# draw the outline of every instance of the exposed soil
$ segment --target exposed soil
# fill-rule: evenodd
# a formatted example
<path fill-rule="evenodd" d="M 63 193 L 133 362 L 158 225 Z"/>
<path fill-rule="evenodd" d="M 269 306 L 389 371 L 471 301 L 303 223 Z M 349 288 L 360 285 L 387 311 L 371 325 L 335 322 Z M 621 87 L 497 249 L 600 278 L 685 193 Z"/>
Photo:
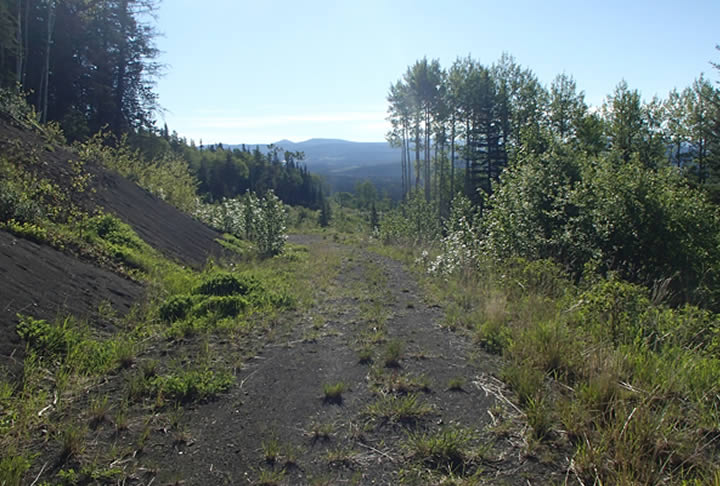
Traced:
<path fill-rule="evenodd" d="M 73 314 L 78 317 L 97 316 L 99 303 L 109 302 L 116 312 L 123 313 L 145 293 L 141 285 L 76 257 L 0 231 L 0 365 L 12 365 L 18 361 L 9 358 L 17 349 L 18 340 L 15 330 L 18 312 L 40 318 L 53 319 L 59 315 Z M 85 168 L 92 176 L 92 190 L 82 194 L 74 202 L 89 211 L 99 206 L 130 224 L 143 240 L 169 257 L 181 263 L 197 267 L 204 265 L 208 258 L 222 255 L 223 249 L 216 241 L 218 233 L 115 173 L 108 171 L 96 164 L 88 163 Z M 32 166 L 40 175 L 66 188 L 70 183 L 72 175 L 70 162 L 76 156 L 66 148 L 47 145 L 39 135 L 20 129 L 0 120 L 0 154 L 32 160 Z"/>
<path fill-rule="evenodd" d="M 98 315 L 100 303 L 107 302 L 119 313 L 124 313 L 144 295 L 144 287 L 138 283 L 44 245 L 17 238 L 11 234 L 0 230 L 0 354 L 6 362 L 20 342 L 14 328 L 19 313 L 50 320 L 57 317 L 71 314 L 80 318 L 88 318 L 94 322 L 102 322 Z M 8 363 L 0 360 L 0 364 L 13 364 L 11 359 Z"/>
<path fill-rule="evenodd" d="M 408 473 L 409 451 L 406 446 L 410 433 L 434 432 L 453 425 L 473 432 L 474 443 L 485 451 L 479 467 L 487 484 L 547 484 L 558 477 L 557 467 L 539 461 L 525 452 L 519 416 L 497 394 L 487 393 L 496 364 L 494 357 L 478 352 L 463 339 L 440 325 L 443 315 L 441 309 L 427 305 L 414 279 L 400 263 L 377 254 L 332 244 L 315 237 L 292 237 L 293 242 L 311 245 L 329 245 L 344 258 L 332 291 L 319 295 L 313 312 L 288 324 L 288 332 L 270 344 L 246 364 L 232 390 L 215 402 L 195 406 L 185 411 L 180 427 L 185 438 L 181 443 L 169 437 L 156 439 L 141 462 L 156 472 L 161 485 L 182 479 L 183 484 L 256 484 L 262 472 L 286 470 L 284 484 L 396 484 L 402 479 L 411 484 L 427 484 L 425 479 L 414 479 Z M 367 407 L 384 393 L 373 388 L 373 366 L 386 376 L 424 377 L 428 388 L 416 391 L 418 400 L 433 407 L 431 412 L 417 420 L 397 422 L 375 419 L 367 413 Z M 387 317 L 387 338 L 401 341 L 404 347 L 398 368 L 385 368 L 379 355 L 387 342 L 376 345 L 375 364 L 361 364 L 357 352 L 359 335 L 368 328 L 361 315 L 362 306 L 372 305 L 379 294 Z M 360 291 L 367 282 L 367 270 L 371 267 L 380 268 L 385 279 L 384 288 L 369 294 Z M 344 382 L 349 388 L 336 403 L 323 400 L 323 385 Z M 456 377 L 465 382 L 461 390 L 448 390 L 448 383 Z M 329 437 L 317 437 L 318 424 L 325 424 L 332 431 Z M 276 444 L 279 458 L 270 462 L 265 451 Z"/>
<path fill-rule="evenodd" d="M 215 231 L 187 215 L 119 175 L 91 162 L 85 165 L 85 169 L 92 175 L 91 190 L 78 196 L 76 203 L 89 210 L 99 206 L 114 214 L 132 226 L 142 239 L 172 259 L 197 267 L 204 265 L 209 256 L 220 256 L 223 252 L 222 247 L 215 241 L 220 235 Z M 33 167 L 39 174 L 64 187 L 71 185 L 71 173 L 69 161 L 77 159 L 75 154 L 63 147 L 47 145 L 38 134 L 16 128 L 0 121 L 0 153 L 21 153 L 34 154 L 37 159 Z"/>

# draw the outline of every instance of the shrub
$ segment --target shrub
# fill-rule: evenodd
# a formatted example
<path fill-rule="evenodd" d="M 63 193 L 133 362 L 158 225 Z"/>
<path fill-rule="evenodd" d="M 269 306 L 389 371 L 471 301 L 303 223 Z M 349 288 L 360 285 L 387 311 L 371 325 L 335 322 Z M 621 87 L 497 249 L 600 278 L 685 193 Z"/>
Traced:
<path fill-rule="evenodd" d="M 195 208 L 197 195 L 196 190 L 198 182 L 190 173 L 187 162 L 173 154 L 167 154 L 160 158 L 152 160 L 145 160 L 139 151 L 131 149 L 127 142 L 127 136 L 118 139 L 108 133 L 99 132 L 84 142 L 75 144 L 74 148 L 82 160 L 87 161 L 94 160 L 115 171 L 167 202 L 184 211 L 189 213 Z"/>
<path fill-rule="evenodd" d="M 130 226 L 123 222 L 115 216 L 108 214 L 102 214 L 93 218 L 89 222 L 89 229 L 95 233 L 100 238 L 115 245 L 136 249 L 142 248 L 142 241 L 135 233 Z"/>
<path fill-rule="evenodd" d="M 21 223 L 29 222 L 30 223 L 37 221 L 41 214 L 40 206 L 7 180 L 0 180 L 0 222 L 14 220 Z"/>
<path fill-rule="evenodd" d="M 199 302 L 193 309 L 193 313 L 197 315 L 204 315 L 212 313 L 218 318 L 230 317 L 234 317 L 242 313 L 249 305 L 248 301 L 244 297 L 236 295 L 230 296 L 211 296 Z"/>
<path fill-rule="evenodd" d="M 213 275 L 197 287 L 193 292 L 199 294 L 216 296 L 243 295 L 247 295 L 256 290 L 262 290 L 260 282 L 254 276 L 246 274 L 244 275 L 238 275 L 224 272 Z"/>
<path fill-rule="evenodd" d="M 164 303 L 163 303 L 159 309 L 159 315 L 162 320 L 170 323 L 185 318 L 196 301 L 193 296 L 185 295 L 177 295 L 171 297 Z"/>
<path fill-rule="evenodd" d="M 392 243 L 413 243 L 433 241 L 438 238 L 441 233 L 437 204 L 425 201 L 424 197 L 420 192 L 416 192 L 396 210 L 385 213 L 380 223 L 379 235 L 382 241 L 387 244 Z"/>
<path fill-rule="evenodd" d="M 649 327 L 650 322 L 647 318 L 650 302 L 647 290 L 640 286 L 614 279 L 602 281 L 594 285 L 581 296 L 578 318 L 582 325 L 595 333 L 596 337 L 604 340 L 609 337 L 613 344 L 629 343 L 640 337 L 647 336 L 655 331 Z"/>
<path fill-rule="evenodd" d="M 270 257 L 282 253 L 287 238 L 286 233 L 286 212 L 283 204 L 272 191 L 268 191 L 264 198 L 260 199 L 255 194 L 248 192 L 244 196 L 233 199 L 226 199 L 218 204 L 203 204 L 197 201 L 193 215 L 208 225 L 223 232 L 231 234 L 238 238 L 244 238 L 255 243 L 259 253 L 263 257 Z"/>
<path fill-rule="evenodd" d="M 646 169 L 640 161 L 619 162 L 610 156 L 589 160 L 551 152 L 524 160 L 505 172 L 482 223 L 485 249 L 494 256 L 503 259 L 519 256 L 531 259 L 551 258 L 567 266 L 578 279 L 586 263 L 593 262 L 601 273 L 616 271 L 621 278 L 646 285 L 671 277 L 678 299 L 712 303 L 717 292 L 720 267 L 720 218 L 717 210 L 700 192 L 689 189 L 680 175 L 670 168 L 657 170 Z"/>
<path fill-rule="evenodd" d="M 78 340 L 78 336 L 69 326 L 69 319 L 64 320 L 62 325 L 53 325 L 44 320 L 35 318 L 28 316 L 20 316 L 20 321 L 16 327 L 16 333 L 33 348 L 44 354 L 51 355 L 59 355 L 66 354 L 69 350 L 72 343 Z"/>

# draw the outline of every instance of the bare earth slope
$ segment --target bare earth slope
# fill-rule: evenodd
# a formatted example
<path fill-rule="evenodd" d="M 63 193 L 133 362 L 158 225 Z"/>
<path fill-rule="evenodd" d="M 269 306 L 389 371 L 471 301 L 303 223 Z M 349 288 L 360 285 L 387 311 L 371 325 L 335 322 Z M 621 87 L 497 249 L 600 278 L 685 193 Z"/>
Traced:
<path fill-rule="evenodd" d="M 144 294 L 142 285 L 49 247 L 18 238 L 4 231 L 0 232 L 0 355 L 7 358 L 19 341 L 14 329 L 18 313 L 51 320 L 57 316 L 71 314 L 80 318 L 96 316 L 101 303 L 108 302 L 117 312 L 124 313 Z"/>
<path fill-rule="evenodd" d="M 18 342 L 14 331 L 18 312 L 49 319 L 68 313 L 81 317 L 96 315 L 100 303 L 108 302 L 119 312 L 124 312 L 144 294 L 140 284 L 67 254 L 0 231 L 0 365 L 5 363 Z M 201 267 L 210 256 L 219 256 L 223 249 L 215 240 L 221 235 L 124 178 L 90 162 L 86 168 L 91 173 L 94 192 L 86 194 L 76 203 L 88 209 L 100 206 L 131 225 L 146 242 L 170 258 L 187 265 Z M 70 183 L 71 172 L 69 163 L 76 155 L 61 147 L 48 147 L 39 135 L 13 127 L 0 119 L 0 155 L 30 154 L 37 161 L 34 166 L 45 177 L 62 186 Z"/>

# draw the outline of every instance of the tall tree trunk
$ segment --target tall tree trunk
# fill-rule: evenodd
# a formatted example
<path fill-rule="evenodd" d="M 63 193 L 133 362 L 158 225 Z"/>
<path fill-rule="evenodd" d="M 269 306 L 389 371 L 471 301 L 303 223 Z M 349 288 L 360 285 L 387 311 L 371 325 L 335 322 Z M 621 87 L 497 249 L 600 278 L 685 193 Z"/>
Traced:
<path fill-rule="evenodd" d="M 118 12 L 120 33 L 120 37 L 118 49 L 118 59 L 116 69 L 116 73 L 115 107 L 114 122 L 116 133 L 119 133 L 128 128 L 123 112 L 123 108 L 126 101 L 125 91 L 126 75 L 128 59 L 127 61 L 128 24 L 129 17 L 128 4 L 128 0 L 120 0 L 118 7 Z"/>
<path fill-rule="evenodd" d="M 402 182 L 402 189 L 403 199 L 405 199 L 406 189 L 407 184 L 406 175 L 406 162 L 407 164 L 406 157 L 405 146 L 406 140 L 405 142 L 404 130 L 401 136 L 401 166 L 402 174 L 401 178 Z"/>
<path fill-rule="evenodd" d="M 47 31 L 45 59 L 42 82 L 41 85 L 41 104 L 42 108 L 41 113 L 41 120 L 43 124 L 47 122 L 48 103 L 49 81 L 50 58 L 51 52 L 52 38 L 54 30 L 55 20 L 55 2 L 52 0 L 47 3 Z"/>
<path fill-rule="evenodd" d="M 407 171 L 406 183 L 407 182 L 406 192 L 408 195 L 411 191 L 412 177 L 412 162 L 410 146 L 410 130 L 409 123 L 406 122 L 404 125 L 404 138 L 406 142 L 405 149 L 406 153 Z"/>
<path fill-rule="evenodd" d="M 420 123 L 419 118 L 416 122 L 415 131 L 415 178 L 416 176 L 415 187 L 416 191 L 419 190 L 420 178 L 421 171 L 420 158 Z"/>
<path fill-rule="evenodd" d="M 23 40 L 22 17 L 22 0 L 17 0 L 17 15 L 16 38 L 16 82 L 19 86 L 22 82 L 23 74 Z"/>
<path fill-rule="evenodd" d="M 465 172 L 464 177 L 465 195 L 470 198 L 471 194 L 470 193 L 471 188 L 470 181 L 470 156 L 471 144 L 470 119 L 468 118 L 465 123 L 466 127 L 465 144 Z"/>
<path fill-rule="evenodd" d="M 436 192 L 440 207 L 439 215 L 441 219 L 446 215 L 445 206 L 445 169 L 444 152 L 445 146 L 444 133 L 441 136 L 442 143 L 438 144 L 440 149 L 438 157 L 437 146 L 436 149 L 436 159 L 439 166 L 439 174 Z M 444 132 L 444 125 L 441 129 Z"/>
<path fill-rule="evenodd" d="M 430 161 L 431 157 L 430 134 L 431 127 L 430 124 L 430 111 L 428 106 L 425 113 L 425 140 L 424 163 L 425 194 L 426 202 L 430 202 L 431 192 Z"/>
<path fill-rule="evenodd" d="M 23 34 L 23 46 L 22 75 L 21 83 L 25 86 L 27 79 L 27 73 L 28 57 L 30 52 L 29 45 L 29 32 L 30 8 L 30 4 L 29 0 L 26 0 L 25 2 Z"/>
<path fill-rule="evenodd" d="M 456 123 L 455 116 L 453 113 L 451 121 L 451 140 L 450 163 L 450 189 L 449 202 L 451 203 L 454 198 L 455 192 L 454 186 L 455 182 L 455 176 L 454 172 L 455 166 L 455 137 Z"/>

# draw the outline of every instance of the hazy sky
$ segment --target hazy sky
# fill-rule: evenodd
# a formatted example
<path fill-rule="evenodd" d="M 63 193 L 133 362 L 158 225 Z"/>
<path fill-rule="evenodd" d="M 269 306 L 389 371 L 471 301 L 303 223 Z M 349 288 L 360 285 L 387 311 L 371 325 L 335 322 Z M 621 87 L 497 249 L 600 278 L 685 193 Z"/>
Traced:
<path fill-rule="evenodd" d="M 713 47 L 720 42 L 720 1 L 656 1 L 574 0 L 570 1 L 390 0 L 320 1 L 304 0 L 162 0 L 156 25 L 163 36 L 157 40 L 167 70 L 157 87 L 167 124 L 183 136 L 207 143 L 268 143 L 282 139 L 341 138 L 356 141 L 383 141 L 386 131 L 386 95 L 390 84 L 400 78 L 410 64 L 425 56 L 439 59 L 445 69 L 458 57 L 470 56 L 489 66 L 507 51 L 522 65 L 531 68 L 546 86 L 561 71 L 573 76 L 589 103 L 598 106 L 622 78 L 647 99 L 656 94 L 664 97 L 670 89 L 687 87 L 701 73 L 716 81 L 719 77 L 708 61 L 720 62 L 720 52 Z"/>

